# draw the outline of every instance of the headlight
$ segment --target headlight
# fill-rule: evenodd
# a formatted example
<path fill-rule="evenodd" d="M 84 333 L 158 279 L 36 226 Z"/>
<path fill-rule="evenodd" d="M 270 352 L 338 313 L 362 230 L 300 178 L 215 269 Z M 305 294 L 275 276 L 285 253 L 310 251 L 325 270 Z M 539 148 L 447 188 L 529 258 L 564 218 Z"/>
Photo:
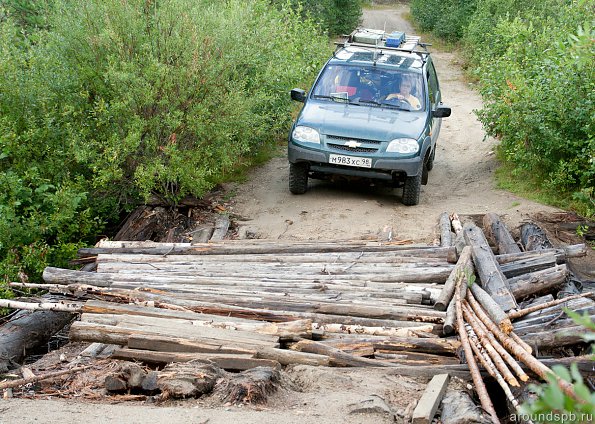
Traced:
<path fill-rule="evenodd" d="M 304 142 L 320 144 L 320 136 L 318 131 L 312 128 L 304 126 L 296 126 L 292 133 L 292 138 L 297 141 Z"/>
<path fill-rule="evenodd" d="M 388 152 L 392 152 L 404 154 L 411 154 L 419 152 L 419 144 L 417 140 L 409 138 L 398 138 L 400 139 L 395 139 L 390 142 L 386 150 Z"/>

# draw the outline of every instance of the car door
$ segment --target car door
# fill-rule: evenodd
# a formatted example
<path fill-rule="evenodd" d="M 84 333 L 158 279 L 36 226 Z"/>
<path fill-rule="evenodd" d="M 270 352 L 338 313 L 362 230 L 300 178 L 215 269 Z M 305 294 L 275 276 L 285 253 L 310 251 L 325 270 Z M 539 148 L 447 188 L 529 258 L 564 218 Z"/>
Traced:
<path fill-rule="evenodd" d="M 441 101 L 441 94 L 439 89 L 439 85 L 435 68 L 430 58 L 427 64 L 426 72 L 426 76 L 428 81 L 428 91 L 431 111 L 435 109 L 440 105 Z M 441 123 L 441 119 L 431 117 L 431 129 L 432 145 L 436 142 L 440 129 Z"/>

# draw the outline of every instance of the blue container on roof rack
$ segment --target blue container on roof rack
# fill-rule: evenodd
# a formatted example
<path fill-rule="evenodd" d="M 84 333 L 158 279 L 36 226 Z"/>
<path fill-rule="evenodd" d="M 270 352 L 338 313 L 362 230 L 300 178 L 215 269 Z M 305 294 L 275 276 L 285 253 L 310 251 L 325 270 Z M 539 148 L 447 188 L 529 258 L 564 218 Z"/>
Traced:
<path fill-rule="evenodd" d="M 386 39 L 385 44 L 387 47 L 400 47 L 403 42 L 404 42 L 405 38 L 405 33 L 400 31 L 395 31 L 388 35 Z"/>

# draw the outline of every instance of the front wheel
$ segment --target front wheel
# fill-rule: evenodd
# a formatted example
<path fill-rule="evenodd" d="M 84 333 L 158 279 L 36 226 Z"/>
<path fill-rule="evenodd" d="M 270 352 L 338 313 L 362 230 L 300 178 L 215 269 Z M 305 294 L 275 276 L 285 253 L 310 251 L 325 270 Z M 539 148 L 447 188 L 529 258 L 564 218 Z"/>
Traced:
<path fill-rule="evenodd" d="M 289 174 L 289 189 L 292 194 L 303 194 L 307 191 L 308 183 L 308 177 L 309 169 L 308 164 L 304 163 L 290 163 Z"/>
<path fill-rule="evenodd" d="M 407 206 L 413 206 L 419 203 L 422 179 L 422 174 L 419 172 L 417 176 L 406 177 L 403 189 L 402 203 Z"/>

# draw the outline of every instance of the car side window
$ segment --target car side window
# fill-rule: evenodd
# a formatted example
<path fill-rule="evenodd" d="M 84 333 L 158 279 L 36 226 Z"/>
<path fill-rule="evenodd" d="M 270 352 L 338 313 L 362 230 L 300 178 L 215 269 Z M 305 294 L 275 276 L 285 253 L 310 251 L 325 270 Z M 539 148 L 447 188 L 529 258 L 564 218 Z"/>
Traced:
<path fill-rule="evenodd" d="M 437 100 L 438 86 L 437 75 L 433 63 L 429 62 L 427 69 L 428 77 L 429 97 L 431 104 L 436 104 Z"/>

